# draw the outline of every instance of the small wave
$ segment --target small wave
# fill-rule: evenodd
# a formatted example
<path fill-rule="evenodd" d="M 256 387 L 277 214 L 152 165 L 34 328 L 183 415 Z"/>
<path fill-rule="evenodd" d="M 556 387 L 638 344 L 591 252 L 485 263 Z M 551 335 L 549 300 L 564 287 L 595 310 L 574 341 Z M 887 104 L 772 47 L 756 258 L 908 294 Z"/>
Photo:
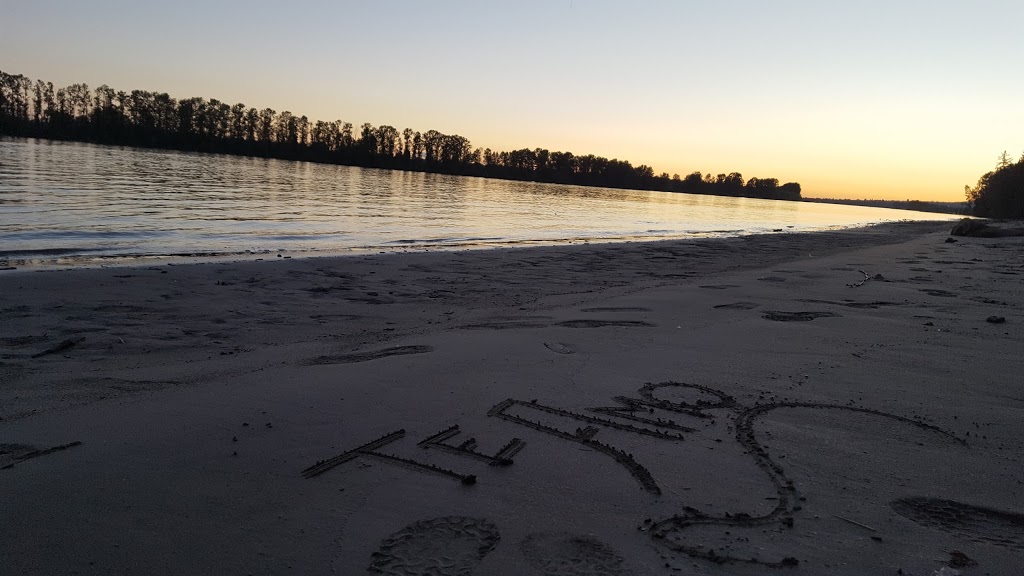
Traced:
<path fill-rule="evenodd" d="M 416 245 L 420 246 L 441 245 L 459 245 L 463 244 L 505 242 L 510 240 L 503 237 L 441 237 L 439 238 L 409 239 L 398 239 L 385 242 L 385 245 Z"/>
<path fill-rule="evenodd" d="M 279 241 L 283 242 L 296 241 L 322 241 L 329 238 L 345 238 L 347 235 L 331 234 L 314 234 L 300 235 L 297 234 L 293 235 L 259 235 L 259 239 L 266 241 Z M 225 236 L 230 238 L 232 236 Z"/>
<path fill-rule="evenodd" d="M 0 258 L 8 259 L 11 258 L 21 258 L 26 259 L 46 257 L 55 257 L 86 254 L 93 254 L 108 251 L 108 249 L 100 247 L 88 248 L 79 248 L 54 248 L 32 249 L 8 250 L 0 250 Z"/>
<path fill-rule="evenodd" d="M 84 230 L 47 230 L 45 231 L 29 231 L 11 232 L 0 235 L 0 240 L 5 242 L 24 241 L 69 240 L 136 240 L 158 238 L 169 236 L 174 233 L 157 230 L 148 231 L 132 230 L 127 231 L 107 230 L 102 231 Z"/>

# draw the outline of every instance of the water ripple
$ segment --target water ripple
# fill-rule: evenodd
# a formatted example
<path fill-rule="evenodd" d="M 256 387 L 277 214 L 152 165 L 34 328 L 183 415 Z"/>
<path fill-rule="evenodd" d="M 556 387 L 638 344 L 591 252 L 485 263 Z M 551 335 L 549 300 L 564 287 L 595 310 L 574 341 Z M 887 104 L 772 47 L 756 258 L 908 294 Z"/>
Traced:
<path fill-rule="evenodd" d="M 277 251 L 297 253 L 360 249 L 417 249 L 668 238 L 730 236 L 775 230 L 806 231 L 904 219 L 943 219 L 941 215 L 861 207 L 542 184 L 214 155 L 108 147 L 87 144 L 0 138 L 0 258 L 6 260 L 71 262 L 105 258 L 191 254 L 209 255 Z"/>

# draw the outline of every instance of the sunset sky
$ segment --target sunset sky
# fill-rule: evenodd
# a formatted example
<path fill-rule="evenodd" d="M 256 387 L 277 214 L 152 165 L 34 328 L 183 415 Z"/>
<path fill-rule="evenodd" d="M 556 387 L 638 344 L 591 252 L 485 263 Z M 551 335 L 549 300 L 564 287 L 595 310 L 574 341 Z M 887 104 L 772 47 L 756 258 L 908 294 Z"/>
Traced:
<path fill-rule="evenodd" d="M 729 172 L 801 182 L 806 196 L 962 201 L 964 187 L 992 168 L 1004 149 L 1016 159 L 1024 150 L 1023 1 L 946 1 L 890 2 L 752 1 L 717 0 L 713 2 L 560 0 L 516 1 L 271 1 L 1 0 L 0 69 L 62 84 L 76 83 L 169 92 L 174 97 L 201 96 L 306 115 L 313 119 L 365 122 L 461 134 L 478 146 L 504 150 L 527 147 L 595 154 L 653 166 L 657 173 Z"/>

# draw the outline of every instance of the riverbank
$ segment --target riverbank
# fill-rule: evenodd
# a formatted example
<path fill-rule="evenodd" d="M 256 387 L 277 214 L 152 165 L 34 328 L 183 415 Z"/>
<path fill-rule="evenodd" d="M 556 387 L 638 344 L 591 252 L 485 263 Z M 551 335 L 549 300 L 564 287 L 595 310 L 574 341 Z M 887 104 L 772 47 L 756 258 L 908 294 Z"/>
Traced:
<path fill-rule="evenodd" d="M 545 574 L 554 562 L 590 567 L 578 574 L 762 574 L 775 564 L 794 574 L 931 573 L 957 549 L 977 563 L 977 573 L 1012 573 L 1021 540 L 1019 463 L 1024 393 L 1015 382 L 1022 368 L 1022 238 L 964 239 L 946 244 L 949 224 L 919 222 L 846 231 L 704 240 L 38 272 L 0 271 L 0 308 L 3 312 L 0 406 L 0 485 L 10 497 L 0 503 L 0 559 L 16 573 L 354 573 L 417 574 L 398 567 L 400 557 L 448 565 L 440 574 L 479 562 L 477 574 Z"/>

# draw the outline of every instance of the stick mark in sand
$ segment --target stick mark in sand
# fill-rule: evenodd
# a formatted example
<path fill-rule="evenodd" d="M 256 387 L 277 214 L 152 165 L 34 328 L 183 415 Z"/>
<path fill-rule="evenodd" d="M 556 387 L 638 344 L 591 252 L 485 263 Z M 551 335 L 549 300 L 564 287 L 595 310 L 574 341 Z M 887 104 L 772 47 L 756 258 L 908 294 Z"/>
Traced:
<path fill-rule="evenodd" d="M 777 505 L 769 512 L 760 516 L 753 516 L 743 513 L 712 516 L 690 507 L 684 507 L 685 514 L 647 523 L 640 527 L 658 543 L 674 551 L 720 564 L 740 562 L 760 564 L 773 567 L 797 566 L 799 562 L 796 558 L 787 557 L 777 561 L 767 561 L 755 558 L 744 558 L 719 554 L 713 549 L 686 542 L 682 533 L 689 527 L 700 525 L 717 525 L 741 528 L 754 528 L 769 525 L 778 525 L 793 528 L 795 512 L 803 508 L 797 503 L 803 500 L 793 482 L 758 440 L 754 431 L 754 423 L 757 419 L 774 410 L 785 408 L 819 409 L 848 411 L 881 417 L 936 433 L 960 444 L 966 443 L 943 429 L 921 421 L 872 409 L 855 406 L 797 402 L 774 402 L 750 407 L 736 406 L 734 422 L 736 441 L 750 454 L 775 487 Z"/>
<path fill-rule="evenodd" d="M 378 452 L 377 449 L 405 437 L 405 429 L 400 429 L 375 440 L 326 460 L 320 461 L 302 471 L 302 476 L 307 479 L 318 476 L 335 467 L 363 456 L 406 467 L 417 471 L 445 476 L 459 480 L 462 484 L 469 485 L 475 484 L 477 479 L 475 475 L 465 474 L 409 458 Z M 488 459 L 488 463 L 511 464 L 511 456 L 522 448 L 524 443 L 516 439 L 508 443 L 492 458 L 471 450 L 471 446 L 453 447 L 439 442 L 458 433 L 458 425 L 430 437 L 420 443 L 421 446 L 427 443 L 434 447 L 442 447 L 455 451 L 464 456 L 474 456 L 480 459 Z"/>
<path fill-rule="evenodd" d="M 0 470 L 5 469 L 11 469 L 16 465 L 28 460 L 79 446 L 83 443 L 79 441 L 75 441 L 70 443 L 56 446 L 45 449 L 37 449 L 33 446 L 22 444 L 0 444 Z"/>
<path fill-rule="evenodd" d="M 77 337 L 75 338 L 65 340 L 50 348 L 31 355 L 33 359 L 62 352 L 71 348 L 84 341 L 86 337 Z"/>
<path fill-rule="evenodd" d="M 649 471 L 634 460 L 632 455 L 611 445 L 592 439 L 597 430 L 591 427 L 577 429 L 574 434 L 523 417 L 507 413 L 514 406 L 526 406 L 547 412 L 586 421 L 597 421 L 605 425 L 613 425 L 617 428 L 631 428 L 635 430 L 643 430 L 645 434 L 655 435 L 654 431 L 647 430 L 567 411 L 512 399 L 508 399 L 491 408 L 488 415 L 531 428 L 540 432 L 581 444 L 607 455 L 626 468 L 644 490 L 655 495 L 661 495 L 661 490 Z"/>
<path fill-rule="evenodd" d="M 508 399 L 496 405 L 489 411 L 490 415 L 560 438 L 578 443 L 610 456 L 630 473 L 645 491 L 658 496 L 663 492 L 650 472 L 629 454 L 613 446 L 596 441 L 593 437 L 600 431 L 594 426 L 584 426 L 571 433 L 538 420 L 532 420 L 515 411 L 530 410 L 664 440 L 681 440 L 683 435 L 664 431 L 670 421 L 651 419 L 634 414 L 658 409 L 699 417 L 714 418 L 710 411 L 721 410 L 731 413 L 736 440 L 755 461 L 774 487 L 776 505 L 769 513 L 756 516 L 744 512 L 710 515 L 691 507 L 683 507 L 684 513 L 659 520 L 648 520 L 641 527 L 656 543 L 673 551 L 715 563 L 750 563 L 779 568 L 799 565 L 799 561 L 793 557 L 770 560 L 740 557 L 718 552 L 713 548 L 686 541 L 686 529 L 695 526 L 720 526 L 732 528 L 794 527 L 794 513 L 803 507 L 798 503 L 803 500 L 793 482 L 760 442 L 754 431 L 754 422 L 771 411 L 782 409 L 838 410 L 876 416 L 938 434 L 961 445 L 966 443 L 945 430 L 922 421 L 867 408 L 848 405 L 799 402 L 775 402 L 744 407 L 723 391 L 700 385 L 675 382 L 647 383 L 638 390 L 640 398 L 615 397 L 622 406 L 590 409 L 589 411 L 648 425 L 643 427 L 544 405 L 536 402 Z M 655 396 L 659 389 L 700 393 L 696 400 L 669 400 Z"/>
<path fill-rule="evenodd" d="M 862 280 L 858 282 L 846 284 L 847 287 L 861 287 L 867 282 L 872 280 L 881 281 L 886 281 L 882 274 L 877 274 L 872 276 L 863 270 L 858 270 L 863 276 Z"/>
<path fill-rule="evenodd" d="M 678 382 L 644 383 L 636 397 L 615 397 L 618 406 L 590 408 L 585 413 L 512 398 L 497 403 L 487 415 L 586 447 L 607 456 L 626 469 L 642 490 L 656 497 L 663 491 L 649 470 L 626 451 L 595 439 L 603 428 L 666 441 L 680 441 L 695 430 L 668 419 L 650 416 L 658 410 L 704 419 L 728 418 L 737 443 L 751 457 L 774 489 L 774 508 L 757 516 L 743 512 L 710 514 L 682 505 L 682 513 L 659 519 L 646 519 L 639 527 L 658 547 L 717 564 L 746 563 L 779 568 L 799 565 L 797 558 L 767 559 L 740 555 L 691 540 L 700 537 L 688 528 L 716 526 L 732 531 L 794 528 L 794 518 L 804 499 L 782 467 L 770 454 L 754 430 L 756 421 L 773 411 L 784 409 L 844 411 L 879 417 L 900 424 L 915 427 L 964 446 L 966 442 L 949 432 L 923 421 L 859 406 L 787 401 L 744 406 L 724 391 L 701 385 Z M 1024 515 L 978 507 L 951 501 L 911 497 L 891 503 L 896 512 L 920 524 L 935 527 L 980 542 L 1024 550 Z M 621 558 L 595 539 L 565 535 L 533 534 L 525 539 L 521 548 L 534 567 L 545 575 L 622 574 Z M 434 529 L 418 522 L 391 537 L 374 556 L 370 572 L 401 575 L 422 574 L 416 562 L 435 562 L 444 557 L 421 552 L 406 557 L 395 550 L 419 550 L 416 546 L 437 547 L 441 544 L 415 544 L 401 549 L 400 542 L 428 542 L 420 535 Z M 471 485 L 477 478 L 400 456 L 381 453 L 378 449 L 404 437 L 405 430 L 399 430 L 303 470 L 303 477 L 311 478 L 362 455 L 410 467 L 418 471 L 449 476 Z M 512 456 L 526 444 L 515 437 L 493 455 L 477 451 L 474 437 L 457 445 L 447 442 L 462 432 L 456 424 L 422 440 L 418 445 L 498 466 L 512 464 Z M 497 542 L 496 531 L 492 542 L 487 537 L 469 538 L 478 544 L 458 544 L 460 550 L 480 549 L 479 559 Z M 469 574 L 469 563 L 452 562 L 440 568 L 430 568 L 432 574 Z M 456 524 L 483 521 L 452 517 L 421 522 L 438 522 L 439 531 L 460 531 Z M 582 424 L 575 428 L 550 422 L 559 418 Z M 730 536 L 740 542 L 748 540 L 739 534 Z M 458 558 L 471 558 L 468 552 Z"/>
<path fill-rule="evenodd" d="M 507 466 L 513 463 L 511 457 L 525 446 L 525 442 L 518 438 L 514 438 L 507 443 L 493 456 L 474 451 L 477 443 L 476 438 L 471 438 L 457 445 L 446 444 L 445 441 L 461 433 L 460 427 L 456 424 L 429 437 L 419 442 L 418 445 L 424 448 L 436 448 L 454 454 L 483 461 L 493 466 Z"/>
<path fill-rule="evenodd" d="M 398 440 L 404 437 L 405 433 L 404 428 L 400 430 L 390 433 L 356 448 L 338 455 L 329 459 L 320 461 L 302 471 L 302 475 L 307 479 L 320 475 L 337 466 L 349 461 L 353 460 L 362 454 L 371 451 Z"/>

